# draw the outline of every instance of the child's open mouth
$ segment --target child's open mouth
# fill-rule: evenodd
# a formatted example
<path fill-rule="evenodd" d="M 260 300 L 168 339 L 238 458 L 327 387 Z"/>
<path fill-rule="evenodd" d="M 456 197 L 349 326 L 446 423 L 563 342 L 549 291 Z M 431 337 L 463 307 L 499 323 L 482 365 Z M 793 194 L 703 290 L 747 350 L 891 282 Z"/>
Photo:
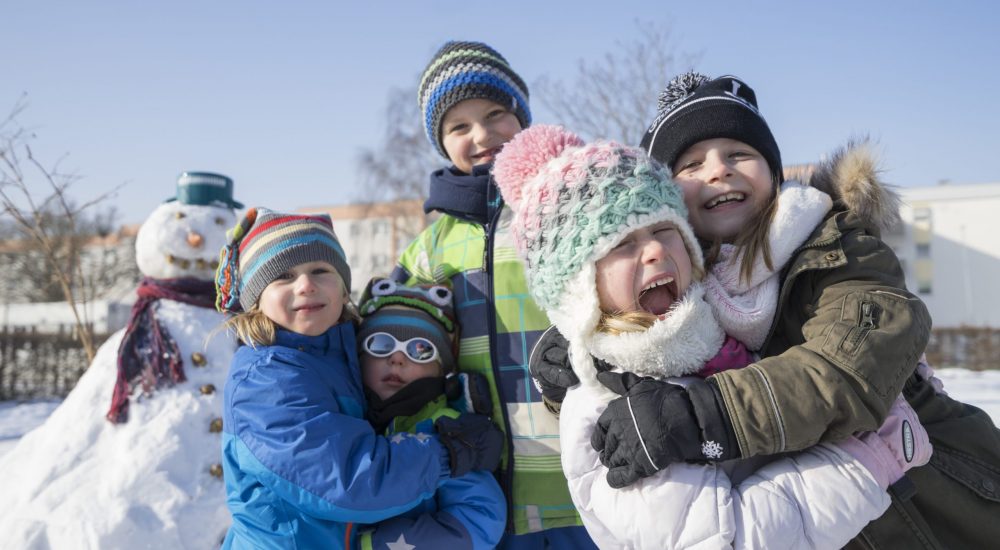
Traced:
<path fill-rule="evenodd" d="M 323 308 L 325 306 L 322 304 L 307 304 L 305 305 L 296 307 L 293 311 L 300 312 L 309 313 L 317 311 Z"/>
<path fill-rule="evenodd" d="M 483 159 L 494 158 L 501 151 L 501 147 L 495 147 L 473 155 L 472 154 L 472 158 L 478 161 Z"/>
<path fill-rule="evenodd" d="M 677 299 L 677 284 L 673 276 L 667 276 L 658 279 L 650 283 L 640 291 L 638 302 L 639 306 L 644 310 L 657 316 L 661 316 L 667 313 Z"/>
<path fill-rule="evenodd" d="M 721 205 L 737 202 L 743 202 L 746 198 L 745 193 L 739 192 L 729 192 L 714 198 L 707 202 L 704 207 L 709 210 Z"/>

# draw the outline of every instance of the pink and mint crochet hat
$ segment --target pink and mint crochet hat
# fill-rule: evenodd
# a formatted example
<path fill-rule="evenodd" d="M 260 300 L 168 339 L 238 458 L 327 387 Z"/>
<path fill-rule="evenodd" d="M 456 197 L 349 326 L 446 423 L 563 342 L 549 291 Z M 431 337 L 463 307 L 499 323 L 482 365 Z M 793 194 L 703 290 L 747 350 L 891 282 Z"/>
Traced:
<path fill-rule="evenodd" d="M 671 221 L 677 226 L 686 243 L 693 265 L 700 268 L 703 264 L 701 250 L 687 220 L 682 191 L 671 179 L 668 171 L 641 149 L 609 141 L 598 141 L 586 144 L 574 134 L 559 126 L 537 125 L 519 133 L 507 143 L 495 162 L 493 176 L 506 202 L 514 211 L 512 230 L 516 250 L 526 263 L 526 273 L 532 296 L 567 338 L 580 337 L 593 331 L 601 317 L 596 288 L 596 262 L 634 230 L 664 221 Z"/>

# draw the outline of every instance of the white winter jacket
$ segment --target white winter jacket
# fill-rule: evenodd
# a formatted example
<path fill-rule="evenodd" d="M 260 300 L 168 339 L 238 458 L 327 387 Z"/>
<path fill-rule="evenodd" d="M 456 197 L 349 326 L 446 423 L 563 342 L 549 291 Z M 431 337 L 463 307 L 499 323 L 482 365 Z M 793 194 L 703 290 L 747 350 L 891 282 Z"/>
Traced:
<path fill-rule="evenodd" d="M 835 445 L 820 444 L 798 454 L 779 457 L 762 467 L 743 461 L 701 465 L 678 462 L 624 489 L 612 489 L 605 480 L 608 471 L 589 442 L 597 421 L 609 402 L 619 396 L 596 382 L 591 354 L 632 372 L 664 378 L 684 386 L 684 375 L 695 372 L 717 352 L 724 336 L 705 300 L 702 287 L 694 283 L 669 317 L 643 332 L 610 335 L 603 332 L 584 339 L 576 335 L 570 341 L 570 356 L 582 383 L 568 390 L 560 411 L 560 433 L 563 468 L 575 506 L 592 538 L 601 549 L 749 548 L 774 549 L 840 549 L 889 507 L 890 497 L 861 463 Z M 753 472 L 731 480 L 728 471 Z"/>
<path fill-rule="evenodd" d="M 567 392 L 560 414 L 560 436 L 562 444 L 562 462 L 572 498 L 591 537 L 601 549 L 750 548 L 774 549 L 841 548 L 869 522 L 881 516 L 890 504 L 890 497 L 860 463 L 833 445 L 823 444 L 768 464 L 734 486 L 721 466 L 677 463 L 626 488 L 613 490 L 606 482 L 607 470 L 590 444 L 591 433 L 607 403 L 618 395 L 587 385 L 578 385 Z"/>

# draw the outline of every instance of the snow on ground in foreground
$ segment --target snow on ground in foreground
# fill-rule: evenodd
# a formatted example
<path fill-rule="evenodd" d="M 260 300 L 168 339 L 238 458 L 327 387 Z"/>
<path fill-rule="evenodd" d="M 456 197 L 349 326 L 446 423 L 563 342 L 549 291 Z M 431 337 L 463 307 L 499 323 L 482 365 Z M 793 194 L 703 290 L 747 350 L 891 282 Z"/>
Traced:
<path fill-rule="evenodd" d="M 41 424 L 62 401 L 56 400 L 40 400 L 36 401 L 20 402 L 14 401 L 0 402 L 0 456 L 6 454 L 18 441 L 24 434 Z"/>
<path fill-rule="evenodd" d="M 954 398 L 974 405 L 986 411 L 993 419 L 1000 426 L 1000 371 L 985 371 L 979 372 L 952 368 L 936 370 L 936 375 L 944 382 L 946 391 Z M 61 402 L 52 400 L 23 402 L 0 402 L 0 457 L 13 447 L 21 436 L 42 423 Z"/>

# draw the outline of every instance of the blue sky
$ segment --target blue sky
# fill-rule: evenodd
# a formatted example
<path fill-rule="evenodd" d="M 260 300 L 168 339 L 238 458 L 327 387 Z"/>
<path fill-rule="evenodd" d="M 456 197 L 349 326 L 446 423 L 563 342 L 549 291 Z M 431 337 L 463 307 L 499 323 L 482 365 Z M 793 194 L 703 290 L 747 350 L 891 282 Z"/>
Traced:
<path fill-rule="evenodd" d="M 530 85 L 544 74 L 570 78 L 579 59 L 600 56 L 636 31 L 636 20 L 670 26 L 676 50 L 702 54 L 697 69 L 709 75 L 736 74 L 753 86 L 787 163 L 811 162 L 852 136 L 868 133 L 880 142 L 888 180 L 899 185 L 933 185 L 942 180 L 972 184 L 1000 180 L 989 159 L 1000 158 L 1000 110 L 997 106 L 1000 9 L 995 2 L 852 1 L 808 2 L 537 1 L 496 3 L 440 1 L 307 2 L 242 0 L 147 2 L 7 0 L 0 23 L 5 54 L 0 61 L 0 112 L 6 113 L 25 92 L 29 106 L 19 121 L 36 132 L 35 155 L 51 161 L 66 155 L 62 165 L 82 176 L 72 193 L 83 200 L 125 182 L 113 199 L 125 222 L 139 222 L 166 197 L 173 196 L 175 177 L 183 170 L 214 170 L 234 177 L 239 201 L 280 209 L 349 202 L 359 197 L 356 160 L 360 149 L 378 145 L 383 129 L 383 112 L 390 88 L 411 86 L 434 51 L 447 39 L 483 40 L 500 50 Z M 552 121 L 534 98 L 535 122 Z"/>

